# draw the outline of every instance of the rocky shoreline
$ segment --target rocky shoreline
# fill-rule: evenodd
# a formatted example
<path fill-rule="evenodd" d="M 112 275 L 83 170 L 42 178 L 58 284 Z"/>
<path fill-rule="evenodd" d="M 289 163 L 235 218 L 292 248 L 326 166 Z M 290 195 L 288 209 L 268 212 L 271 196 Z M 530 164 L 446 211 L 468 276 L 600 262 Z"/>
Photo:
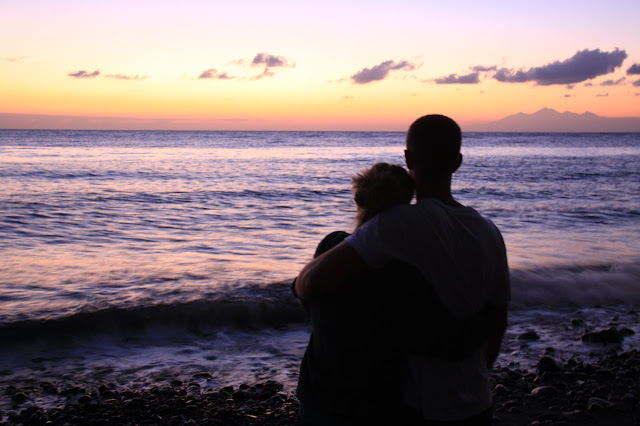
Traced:
<path fill-rule="evenodd" d="M 558 425 L 565 424 L 588 425 L 640 425 L 640 352 L 635 350 L 622 353 L 614 353 L 592 354 L 592 361 L 584 362 L 571 358 L 564 363 L 557 362 L 553 357 L 553 350 L 549 350 L 547 355 L 540 358 L 535 371 L 530 371 L 505 367 L 496 369 L 492 374 L 494 423 L 508 425 Z"/>
<path fill-rule="evenodd" d="M 184 383 L 177 380 L 168 385 L 155 387 L 144 391 L 114 390 L 103 384 L 97 391 L 89 392 L 79 387 L 64 390 L 70 402 L 62 408 L 43 409 L 34 405 L 4 415 L 2 425 L 181 425 L 296 425 L 298 402 L 293 396 L 282 392 L 282 384 L 272 381 L 251 385 L 241 385 L 237 388 L 226 387 L 216 390 L 203 392 L 197 383 Z M 14 401 L 16 405 L 27 403 L 29 398 L 23 389 L 8 388 L 2 393 Z M 44 382 L 41 386 L 42 391 L 50 393 L 59 392 L 52 384 Z"/>
<path fill-rule="evenodd" d="M 176 380 L 168 384 L 144 390 L 115 389 L 109 385 L 101 385 L 97 390 L 89 391 L 78 386 L 59 390 L 54 383 L 43 382 L 37 387 L 21 389 L 10 386 L 0 390 L 2 397 L 11 399 L 14 409 L 0 414 L 1 425 L 105 425 L 109 424 L 186 425 L 299 425 L 297 417 L 298 403 L 294 396 L 283 391 L 283 385 L 274 381 L 216 389 L 202 389 L 197 382 L 184 383 Z M 555 361 L 552 349 L 537 362 L 535 372 L 511 367 L 500 367 L 491 373 L 494 404 L 494 425 L 640 425 L 640 352 L 635 350 L 622 353 L 593 354 L 591 361 L 585 362 L 572 358 L 563 363 Z M 31 396 L 37 393 L 67 398 L 64 407 L 44 409 L 33 404 Z"/>

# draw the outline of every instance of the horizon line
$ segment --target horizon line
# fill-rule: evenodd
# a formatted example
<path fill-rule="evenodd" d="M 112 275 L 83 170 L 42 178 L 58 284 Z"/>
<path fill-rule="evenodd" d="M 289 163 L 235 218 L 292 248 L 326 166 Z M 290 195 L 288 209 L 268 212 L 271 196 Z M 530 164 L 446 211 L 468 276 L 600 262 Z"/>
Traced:
<path fill-rule="evenodd" d="M 407 131 L 391 130 L 310 130 L 258 130 L 254 129 L 246 130 L 221 130 L 183 129 L 170 129 L 166 130 L 156 129 L 89 129 L 55 128 L 48 129 L 42 128 L 35 129 L 23 128 L 0 128 L 0 131 L 40 131 L 44 132 L 55 131 L 67 132 L 71 131 L 80 132 L 225 132 L 234 133 L 238 132 L 251 133 L 285 133 L 289 132 L 302 133 L 407 133 Z M 469 133 L 481 133 L 494 134 L 498 133 L 511 134 L 546 134 L 550 133 L 567 134 L 640 134 L 640 131 L 585 131 L 581 132 L 571 131 L 558 131 L 554 130 L 542 131 L 497 131 L 475 130 L 462 130 L 462 134 Z"/>

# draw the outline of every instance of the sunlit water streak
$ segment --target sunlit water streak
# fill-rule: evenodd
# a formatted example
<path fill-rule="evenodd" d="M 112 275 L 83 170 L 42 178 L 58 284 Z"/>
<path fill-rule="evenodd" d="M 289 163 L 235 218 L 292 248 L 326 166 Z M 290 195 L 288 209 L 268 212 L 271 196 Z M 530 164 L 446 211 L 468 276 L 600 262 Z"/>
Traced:
<path fill-rule="evenodd" d="M 132 382 L 148 377 L 148 368 L 162 375 L 181 374 L 178 365 L 217 372 L 215 383 L 272 376 L 293 384 L 297 362 L 308 332 L 297 313 L 288 310 L 293 303 L 286 294 L 286 286 L 273 284 L 291 279 L 309 258 L 323 235 L 336 229 L 351 230 L 355 211 L 350 190 L 350 176 L 378 161 L 403 164 L 402 133 L 334 132 L 102 132 L 80 131 L 0 131 L 0 329 L 9 334 L 18 329 L 45 336 L 44 323 L 32 321 L 71 317 L 102 328 L 105 322 L 117 325 L 89 337 L 74 321 L 56 324 L 75 342 L 71 349 L 45 339 L 6 346 L 14 355 L 2 355 L 12 368 L 0 381 L 25 380 L 34 368 L 76 371 L 83 364 L 88 377 L 99 372 L 98 364 L 114 365 L 108 358 L 121 356 L 131 373 L 115 368 L 110 380 Z M 633 328 L 638 321 L 631 307 L 640 301 L 640 134 L 468 134 L 463 143 L 464 163 L 453 182 L 457 198 L 491 218 L 504 233 L 513 274 L 515 321 L 511 334 L 528 326 L 551 327 L 549 345 L 560 345 L 573 331 L 553 328 L 559 314 L 568 322 L 575 311 L 603 304 L 599 318 L 604 323 L 613 308 L 624 323 Z M 42 352 L 56 353 L 56 359 L 74 359 L 70 352 L 83 351 L 81 360 L 61 364 L 50 361 L 24 362 Z M 127 335 L 122 330 L 142 320 L 146 326 Z M 167 308 L 148 311 L 156 304 Z M 511 354 L 512 362 L 523 357 Z"/>

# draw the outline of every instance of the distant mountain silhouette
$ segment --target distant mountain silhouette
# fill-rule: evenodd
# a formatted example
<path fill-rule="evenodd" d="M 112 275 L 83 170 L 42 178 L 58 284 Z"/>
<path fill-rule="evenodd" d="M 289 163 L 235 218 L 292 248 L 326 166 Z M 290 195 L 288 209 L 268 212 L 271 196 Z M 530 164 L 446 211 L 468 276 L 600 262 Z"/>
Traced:
<path fill-rule="evenodd" d="M 562 113 L 550 108 L 544 108 L 532 114 L 518 113 L 496 121 L 474 126 L 470 131 L 503 132 L 640 132 L 640 117 L 602 117 L 590 112 L 579 114 L 566 111 Z"/>

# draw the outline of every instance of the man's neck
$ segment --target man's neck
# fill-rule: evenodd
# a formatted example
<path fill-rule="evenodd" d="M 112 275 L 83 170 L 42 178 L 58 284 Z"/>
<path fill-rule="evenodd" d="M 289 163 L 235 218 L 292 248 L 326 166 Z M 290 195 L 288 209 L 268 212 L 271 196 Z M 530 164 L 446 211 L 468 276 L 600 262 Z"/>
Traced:
<path fill-rule="evenodd" d="M 462 207 L 463 205 L 456 201 L 452 195 L 451 190 L 451 184 L 450 179 L 446 181 L 440 181 L 436 182 L 432 181 L 428 181 L 422 182 L 416 185 L 416 199 L 418 202 L 428 198 L 434 198 L 440 201 L 447 206 L 456 207 Z"/>

